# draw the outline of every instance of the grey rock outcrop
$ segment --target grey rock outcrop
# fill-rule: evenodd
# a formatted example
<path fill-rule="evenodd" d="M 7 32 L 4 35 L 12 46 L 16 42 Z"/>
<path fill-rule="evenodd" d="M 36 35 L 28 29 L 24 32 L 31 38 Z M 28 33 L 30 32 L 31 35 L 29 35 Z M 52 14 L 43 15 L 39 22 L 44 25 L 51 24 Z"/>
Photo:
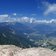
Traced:
<path fill-rule="evenodd" d="M 13 45 L 0 45 L 0 56 L 56 56 L 56 52 L 53 51 L 49 49 L 38 47 L 40 48 L 28 48 L 24 49 L 17 47 Z"/>

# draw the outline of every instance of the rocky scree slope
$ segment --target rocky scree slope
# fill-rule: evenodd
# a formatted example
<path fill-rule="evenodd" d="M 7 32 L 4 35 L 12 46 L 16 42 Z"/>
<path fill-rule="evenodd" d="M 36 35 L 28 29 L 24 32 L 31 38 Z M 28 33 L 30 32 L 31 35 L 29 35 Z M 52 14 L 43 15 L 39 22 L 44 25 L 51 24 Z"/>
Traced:
<path fill-rule="evenodd" d="M 0 56 L 56 56 L 56 52 L 53 51 L 49 49 L 38 47 L 40 48 L 29 48 L 23 49 L 19 47 L 17 47 L 13 45 L 0 45 Z"/>

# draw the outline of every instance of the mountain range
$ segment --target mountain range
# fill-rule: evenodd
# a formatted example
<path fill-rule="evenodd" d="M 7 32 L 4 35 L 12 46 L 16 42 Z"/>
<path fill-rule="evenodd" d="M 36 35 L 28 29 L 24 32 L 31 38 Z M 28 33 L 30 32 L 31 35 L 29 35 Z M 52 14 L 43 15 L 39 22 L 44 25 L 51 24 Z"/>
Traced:
<path fill-rule="evenodd" d="M 40 47 L 38 46 L 48 48 L 55 50 L 56 50 L 56 40 L 55 42 L 56 38 L 56 24 L 53 23 L 49 24 L 44 24 L 38 23 L 40 24 L 34 23 L 20 22 L 3 22 L 1 23 L 0 21 L 0 44 L 2 45 L 7 44 L 11 44 L 22 47 L 23 48 L 36 47 Z"/>

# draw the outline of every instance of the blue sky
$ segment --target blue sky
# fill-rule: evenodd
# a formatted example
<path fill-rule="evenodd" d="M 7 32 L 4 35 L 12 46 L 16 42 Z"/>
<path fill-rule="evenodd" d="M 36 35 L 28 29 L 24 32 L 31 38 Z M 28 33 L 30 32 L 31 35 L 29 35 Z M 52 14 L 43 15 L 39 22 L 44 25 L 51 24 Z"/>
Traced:
<path fill-rule="evenodd" d="M 56 19 L 56 0 L 0 0 L 0 15 L 2 15 L 6 14 L 7 16 L 7 14 L 11 16 L 13 16 L 13 14 L 17 17 L 24 17 L 22 16 L 31 17 L 35 17 L 37 19 Z"/>
<path fill-rule="evenodd" d="M 20 14 L 26 14 L 24 15 L 28 14 L 27 15 L 34 13 L 36 13 L 37 9 L 37 2 L 34 0 L 0 0 L 0 13 L 15 13 L 13 12 Z"/>

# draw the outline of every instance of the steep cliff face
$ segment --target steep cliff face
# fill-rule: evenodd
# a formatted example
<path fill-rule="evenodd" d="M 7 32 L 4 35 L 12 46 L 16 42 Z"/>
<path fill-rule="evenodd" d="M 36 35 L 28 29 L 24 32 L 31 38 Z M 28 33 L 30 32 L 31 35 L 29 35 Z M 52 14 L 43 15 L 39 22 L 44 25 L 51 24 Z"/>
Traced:
<path fill-rule="evenodd" d="M 56 56 L 56 52 L 53 51 L 49 49 L 38 47 L 40 48 L 32 48 L 24 49 L 11 45 L 0 45 L 0 56 Z"/>

